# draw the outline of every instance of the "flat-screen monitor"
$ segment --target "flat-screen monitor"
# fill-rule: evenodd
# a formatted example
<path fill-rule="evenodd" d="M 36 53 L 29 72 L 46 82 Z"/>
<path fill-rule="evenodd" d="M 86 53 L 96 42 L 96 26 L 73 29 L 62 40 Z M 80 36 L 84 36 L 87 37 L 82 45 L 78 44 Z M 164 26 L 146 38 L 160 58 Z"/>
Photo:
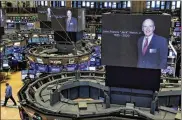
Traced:
<path fill-rule="evenodd" d="M 36 44 L 40 43 L 40 41 L 39 37 L 32 37 L 30 43 L 38 43 Z"/>
<path fill-rule="evenodd" d="M 3 60 L 3 64 L 2 67 L 4 68 L 8 68 L 9 67 L 8 60 Z"/>
<path fill-rule="evenodd" d="M 173 36 L 178 37 L 182 36 L 181 35 L 181 32 L 173 32 Z"/>
<path fill-rule="evenodd" d="M 88 69 L 91 71 L 96 71 L 96 67 L 92 66 L 91 65 Z"/>
<path fill-rule="evenodd" d="M 80 9 L 72 8 L 71 9 L 65 8 L 51 8 L 52 14 L 51 20 L 52 22 L 52 28 L 56 31 L 63 31 L 72 32 L 76 32 L 80 31 L 85 30 L 85 11 L 84 9 Z"/>
<path fill-rule="evenodd" d="M 84 71 L 88 70 L 88 62 L 82 62 L 84 63 L 80 63 L 79 66 L 79 70 Z"/>
<path fill-rule="evenodd" d="M 102 61 L 101 61 L 103 65 L 117 66 L 130 67 L 144 68 L 151 69 L 165 69 L 167 66 L 168 44 L 169 33 L 170 33 L 171 16 L 167 15 L 139 15 L 119 14 L 104 14 L 102 17 L 102 25 L 103 29 L 102 34 L 102 46 L 101 51 Z M 109 24 L 112 23 L 114 24 Z"/>
<path fill-rule="evenodd" d="M 175 22 L 175 27 L 181 27 L 181 22 L 179 21 L 177 22 Z"/>
<path fill-rule="evenodd" d="M 15 23 L 7 23 L 7 28 L 12 29 L 16 28 L 16 27 Z"/>
<path fill-rule="evenodd" d="M 48 66 L 44 64 L 36 64 L 36 71 L 37 71 L 41 73 L 47 73 L 48 71 Z"/>
<path fill-rule="evenodd" d="M 101 66 L 101 58 L 97 57 L 95 59 L 95 66 Z"/>
<path fill-rule="evenodd" d="M 69 71 L 75 71 L 77 67 L 77 64 L 69 64 L 65 66 L 66 70 Z"/>
<path fill-rule="evenodd" d="M 35 78 L 35 76 L 36 72 L 33 70 L 22 70 L 21 73 L 22 80 L 26 79 L 24 78 L 28 76 L 27 75 L 29 72 L 29 77 L 33 79 Z"/>
<path fill-rule="evenodd" d="M 142 69 L 126 67 L 114 66 L 107 66 L 105 67 L 106 69 L 106 86 L 119 87 L 126 88 L 137 89 L 146 90 L 159 91 L 160 86 L 160 82 L 161 70 L 159 69 Z"/>
<path fill-rule="evenodd" d="M 22 61 L 23 58 L 21 53 L 15 53 L 13 54 L 16 60 L 21 61 Z"/>
<path fill-rule="evenodd" d="M 89 62 L 89 66 L 95 66 L 95 61 L 96 63 L 95 57 L 92 56 Z"/>
<path fill-rule="evenodd" d="M 51 65 L 47 66 L 49 67 L 49 72 L 52 73 L 58 73 L 62 71 L 63 67 L 58 65 Z"/>
<path fill-rule="evenodd" d="M 5 50 L 5 55 L 13 54 L 14 50 L 13 52 L 13 47 L 6 47 Z"/>

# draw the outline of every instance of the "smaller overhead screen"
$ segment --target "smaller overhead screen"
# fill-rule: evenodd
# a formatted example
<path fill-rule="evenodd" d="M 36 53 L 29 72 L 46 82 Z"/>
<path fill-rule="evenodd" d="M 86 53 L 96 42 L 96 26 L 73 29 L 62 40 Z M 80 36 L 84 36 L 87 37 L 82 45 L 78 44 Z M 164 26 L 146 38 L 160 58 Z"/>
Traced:
<path fill-rule="evenodd" d="M 85 13 L 84 9 L 78 9 L 74 8 L 70 9 L 66 8 L 51 8 L 52 13 L 52 17 L 51 19 L 52 23 L 52 27 L 55 31 L 59 31 L 76 32 L 81 31 L 85 29 Z"/>

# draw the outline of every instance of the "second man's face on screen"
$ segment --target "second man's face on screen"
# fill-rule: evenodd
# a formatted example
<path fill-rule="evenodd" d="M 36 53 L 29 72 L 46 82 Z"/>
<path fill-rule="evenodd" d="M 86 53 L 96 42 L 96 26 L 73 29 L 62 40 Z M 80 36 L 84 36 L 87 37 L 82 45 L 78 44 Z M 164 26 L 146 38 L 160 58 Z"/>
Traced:
<path fill-rule="evenodd" d="M 152 20 L 145 20 L 143 23 L 143 27 L 142 28 L 145 35 L 145 36 L 149 36 L 152 35 L 155 29 L 155 28 L 154 24 Z"/>
<path fill-rule="evenodd" d="M 70 18 L 72 17 L 72 14 L 70 10 L 68 10 L 67 13 L 67 17 Z"/>

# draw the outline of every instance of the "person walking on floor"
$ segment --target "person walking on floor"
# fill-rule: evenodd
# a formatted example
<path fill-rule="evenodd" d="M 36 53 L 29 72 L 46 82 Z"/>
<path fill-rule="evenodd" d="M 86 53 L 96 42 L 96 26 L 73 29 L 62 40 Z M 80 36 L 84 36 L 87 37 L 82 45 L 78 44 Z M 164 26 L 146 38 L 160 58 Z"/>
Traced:
<path fill-rule="evenodd" d="M 17 105 L 12 95 L 12 87 L 8 84 L 10 83 L 6 83 L 5 97 L 5 101 L 3 106 L 6 106 L 7 103 L 9 98 L 13 101 L 15 107 Z"/>

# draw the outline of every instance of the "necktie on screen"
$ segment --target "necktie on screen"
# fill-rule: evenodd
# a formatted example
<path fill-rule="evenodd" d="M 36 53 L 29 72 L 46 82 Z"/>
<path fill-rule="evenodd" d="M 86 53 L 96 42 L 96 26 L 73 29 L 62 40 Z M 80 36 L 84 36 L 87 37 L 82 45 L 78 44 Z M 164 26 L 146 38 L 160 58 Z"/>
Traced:
<path fill-rule="evenodd" d="M 145 38 L 145 41 L 142 52 L 143 54 L 144 56 L 146 52 L 148 47 L 148 38 Z"/>

